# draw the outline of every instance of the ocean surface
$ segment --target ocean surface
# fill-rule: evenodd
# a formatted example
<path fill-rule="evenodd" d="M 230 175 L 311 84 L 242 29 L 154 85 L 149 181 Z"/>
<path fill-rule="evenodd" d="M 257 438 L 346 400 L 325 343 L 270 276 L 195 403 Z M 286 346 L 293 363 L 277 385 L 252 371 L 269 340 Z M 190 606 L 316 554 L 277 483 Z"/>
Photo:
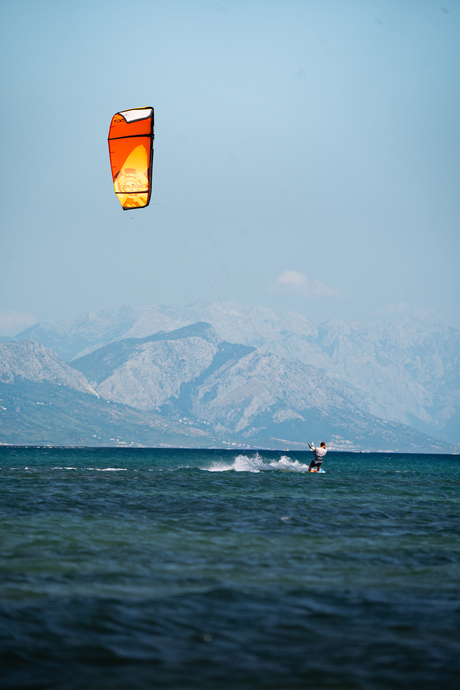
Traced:
<path fill-rule="evenodd" d="M 446 690 L 460 687 L 460 461 L 459 456 L 329 453 L 324 462 L 325 474 L 306 474 L 310 454 L 297 452 L 162 449 L 0 448 L 1 511 L 0 546 L 0 687 L 72 690 L 140 690 L 146 688 L 209 689 L 297 688 Z"/>

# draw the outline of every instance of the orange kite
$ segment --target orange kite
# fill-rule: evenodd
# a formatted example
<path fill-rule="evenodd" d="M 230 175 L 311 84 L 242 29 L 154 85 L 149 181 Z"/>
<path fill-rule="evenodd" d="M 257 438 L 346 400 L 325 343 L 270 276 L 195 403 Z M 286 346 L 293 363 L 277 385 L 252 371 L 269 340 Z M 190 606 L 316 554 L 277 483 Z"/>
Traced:
<path fill-rule="evenodd" d="M 115 192 L 124 210 L 143 208 L 149 205 L 152 188 L 152 178 L 154 135 L 154 111 L 152 107 L 144 107 L 119 112 L 114 115 L 111 122 L 108 139 L 110 159 Z"/>

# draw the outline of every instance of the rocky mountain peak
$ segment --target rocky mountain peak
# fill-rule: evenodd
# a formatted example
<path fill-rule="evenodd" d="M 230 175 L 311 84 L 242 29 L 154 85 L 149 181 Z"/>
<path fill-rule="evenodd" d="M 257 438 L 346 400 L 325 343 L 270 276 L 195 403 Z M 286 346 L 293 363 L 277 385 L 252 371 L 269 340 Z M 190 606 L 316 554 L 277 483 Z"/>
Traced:
<path fill-rule="evenodd" d="M 7 383 L 12 383 L 18 378 L 32 382 L 47 382 L 68 387 L 78 391 L 96 395 L 95 390 L 88 383 L 84 375 L 67 365 L 50 349 L 31 339 L 21 341 L 15 341 L 0 345 L 0 381 Z"/>

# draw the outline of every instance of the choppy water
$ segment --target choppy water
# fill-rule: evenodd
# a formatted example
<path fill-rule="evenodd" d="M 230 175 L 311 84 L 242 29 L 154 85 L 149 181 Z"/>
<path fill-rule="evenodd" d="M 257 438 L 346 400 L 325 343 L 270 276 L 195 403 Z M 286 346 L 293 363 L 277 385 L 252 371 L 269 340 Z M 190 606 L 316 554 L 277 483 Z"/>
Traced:
<path fill-rule="evenodd" d="M 460 513 L 459 509 L 460 459 L 454 456 L 362 454 L 328 454 L 322 475 L 305 473 L 308 456 L 304 453 L 208 451 L 196 450 L 4 448 L 0 448 L 1 512 L 0 648 L 3 687 L 83 690 L 165 688 L 358 688 L 367 689 L 400 688 L 457 688 L 460 674 Z"/>

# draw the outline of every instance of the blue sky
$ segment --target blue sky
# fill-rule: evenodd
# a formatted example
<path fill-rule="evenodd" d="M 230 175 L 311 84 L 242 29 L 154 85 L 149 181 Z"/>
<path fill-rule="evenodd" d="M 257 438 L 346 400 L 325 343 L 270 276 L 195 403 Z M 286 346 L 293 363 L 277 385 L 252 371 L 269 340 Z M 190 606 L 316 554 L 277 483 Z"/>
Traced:
<path fill-rule="evenodd" d="M 0 333 L 13 334 L 34 321 L 65 318 L 122 305 L 186 304 L 194 299 L 239 301 L 234 288 L 243 302 L 302 313 L 318 321 L 334 318 L 367 322 L 433 311 L 453 325 L 460 326 L 459 234 L 460 180 L 460 1 L 419 0 L 235 0 L 91 1 L 4 0 L 0 5 L 1 95 L 1 186 L 3 193 L 0 244 Z M 106 137 L 111 118 L 118 110 L 153 105 L 156 125 L 154 191 L 150 208 L 124 213 L 113 193 Z"/>

